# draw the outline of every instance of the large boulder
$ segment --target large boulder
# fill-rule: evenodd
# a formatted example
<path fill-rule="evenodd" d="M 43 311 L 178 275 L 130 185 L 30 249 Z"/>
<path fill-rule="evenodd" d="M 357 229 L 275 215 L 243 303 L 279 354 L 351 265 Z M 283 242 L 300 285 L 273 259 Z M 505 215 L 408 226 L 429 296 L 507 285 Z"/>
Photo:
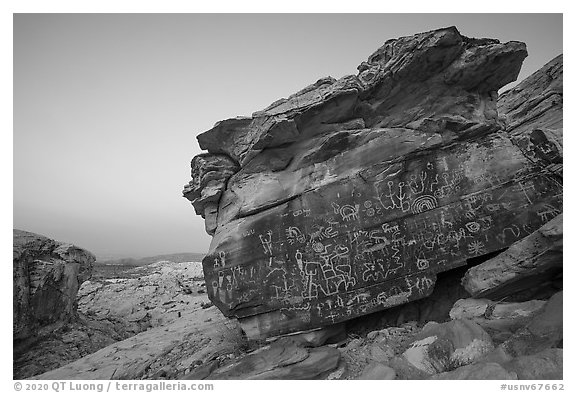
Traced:
<path fill-rule="evenodd" d="M 358 378 L 360 380 L 393 380 L 396 378 L 396 374 L 395 370 L 381 363 L 377 362 L 371 362 L 364 370 Z"/>
<path fill-rule="evenodd" d="M 491 351 L 494 347 L 490 336 L 477 324 L 468 320 L 455 320 L 443 324 L 431 323 L 427 324 L 420 333 L 416 335 L 413 341 L 402 355 L 404 359 L 413 366 L 422 371 L 431 375 L 447 371 L 472 363 Z"/>
<path fill-rule="evenodd" d="M 77 305 L 77 293 L 82 282 L 90 278 L 95 257 L 89 252 L 73 245 L 59 242 L 40 235 L 15 229 L 13 235 L 13 340 L 21 340 L 29 338 L 38 333 L 39 329 L 48 329 L 58 323 L 65 323 L 76 317 Z"/>
<path fill-rule="evenodd" d="M 429 379 L 442 380 L 517 380 L 518 376 L 513 372 L 508 371 L 499 364 L 497 363 L 479 363 L 461 367 L 451 371 L 434 375 Z"/>
<path fill-rule="evenodd" d="M 528 355 L 520 356 L 502 365 L 507 370 L 516 373 L 519 379 L 526 380 L 563 380 L 563 349 L 554 348 L 542 351 L 532 355 Z"/>
<path fill-rule="evenodd" d="M 117 330 L 123 330 L 131 334 L 136 334 L 151 328 L 161 326 L 179 318 L 184 314 L 193 312 L 205 299 L 198 296 L 198 291 L 204 292 L 204 288 L 200 286 L 203 280 L 201 268 L 199 262 L 187 262 L 179 263 L 167 261 L 161 261 L 149 265 L 136 268 L 130 271 L 133 278 L 102 280 L 90 280 L 83 283 L 78 293 L 78 310 L 94 321 L 100 321 L 114 325 Z"/>
<path fill-rule="evenodd" d="M 267 346 L 260 349 L 240 359 L 214 371 L 207 379 L 222 380 L 234 379 L 253 380 L 302 379 L 312 379 L 336 368 L 340 357 L 340 352 L 336 349 L 328 346 L 309 349 L 302 346 L 289 338 L 283 338 Z"/>
<path fill-rule="evenodd" d="M 508 354 L 514 357 L 526 355 L 531 355 L 544 350 L 552 348 L 561 348 L 563 345 L 563 292 L 559 292 L 548 301 L 543 309 L 534 316 L 527 325 L 522 328 L 517 330 L 513 336 L 501 344 L 502 349 Z"/>
<path fill-rule="evenodd" d="M 247 117 L 224 120 L 197 137 L 201 147 L 209 151 L 193 160 L 193 179 L 183 193 L 206 219 L 206 229 L 214 237 L 203 263 L 209 298 L 226 316 L 239 318 L 248 337 L 267 337 L 326 326 L 430 296 L 435 286 L 437 273 L 465 265 L 467 260 L 502 250 L 537 230 L 543 211 L 562 211 L 562 184 L 550 170 L 558 158 L 546 130 L 512 135 L 505 130 L 512 120 L 498 114 L 498 90 L 516 78 L 527 52 L 524 43 L 464 37 L 453 27 L 390 40 L 359 65 L 357 74 L 337 79 L 327 77 Z"/>
<path fill-rule="evenodd" d="M 468 270 L 462 280 L 464 288 L 474 296 L 479 297 L 496 295 L 500 297 L 531 287 L 540 282 L 544 281 L 544 277 L 552 278 L 561 273 L 563 269 L 563 216 L 558 209 L 549 209 L 545 208 L 539 213 L 544 221 L 557 213 L 557 215 L 527 237 L 515 243 L 504 252 L 489 260 Z"/>
<path fill-rule="evenodd" d="M 450 312 L 451 319 L 456 320 L 461 320 L 466 319 L 471 320 L 481 326 L 492 337 L 493 341 L 500 343 L 511 337 L 518 329 L 527 325 L 534 316 L 541 312 L 547 301 L 539 300 L 533 300 L 519 303 L 511 302 L 496 302 L 486 299 L 480 299 L 468 298 L 457 301 Z"/>

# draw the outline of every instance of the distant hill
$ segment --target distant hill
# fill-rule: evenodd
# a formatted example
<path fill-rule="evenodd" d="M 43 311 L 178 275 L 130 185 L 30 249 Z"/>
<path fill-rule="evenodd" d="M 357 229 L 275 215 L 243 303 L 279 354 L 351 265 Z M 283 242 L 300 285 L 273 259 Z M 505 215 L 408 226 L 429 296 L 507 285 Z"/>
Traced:
<path fill-rule="evenodd" d="M 169 254 L 140 258 L 129 258 L 111 259 L 103 260 L 97 259 L 95 263 L 104 264 L 124 265 L 135 266 L 141 266 L 146 265 L 160 261 L 170 261 L 178 263 L 185 262 L 200 262 L 206 254 L 196 253 L 177 253 L 173 254 Z"/>

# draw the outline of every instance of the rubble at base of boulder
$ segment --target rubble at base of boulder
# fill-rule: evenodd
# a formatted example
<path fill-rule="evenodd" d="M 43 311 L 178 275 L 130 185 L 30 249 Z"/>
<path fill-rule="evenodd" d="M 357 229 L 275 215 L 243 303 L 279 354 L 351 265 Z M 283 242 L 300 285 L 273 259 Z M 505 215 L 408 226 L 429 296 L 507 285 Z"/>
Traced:
<path fill-rule="evenodd" d="M 563 338 L 563 293 L 561 291 L 549 299 L 542 311 L 538 313 L 523 327 L 517 330 L 514 335 L 504 342 L 501 345 L 506 352 L 515 357 L 525 355 L 530 355 L 548 348 L 562 347 Z"/>
<path fill-rule="evenodd" d="M 494 341 L 500 343 L 511 337 L 513 333 L 521 327 L 525 326 L 536 314 L 542 310 L 547 301 L 539 300 L 533 300 L 520 303 L 496 302 L 486 299 L 480 299 L 468 298 L 459 300 L 455 303 L 450 313 L 450 318 L 454 320 L 465 319 L 473 321 L 479 325 L 490 334 Z"/>
<path fill-rule="evenodd" d="M 516 374 L 507 370 L 497 363 L 484 363 L 477 365 L 470 365 L 459 368 L 455 370 L 438 374 L 430 378 L 436 380 L 517 380 L 518 378 Z"/>
<path fill-rule="evenodd" d="M 441 324 L 429 323 L 417 334 L 407 350 L 402 354 L 403 358 L 415 367 L 429 374 L 435 374 L 466 365 L 472 363 L 493 349 L 493 344 L 490 336 L 477 324 L 469 320 L 457 320 Z"/>

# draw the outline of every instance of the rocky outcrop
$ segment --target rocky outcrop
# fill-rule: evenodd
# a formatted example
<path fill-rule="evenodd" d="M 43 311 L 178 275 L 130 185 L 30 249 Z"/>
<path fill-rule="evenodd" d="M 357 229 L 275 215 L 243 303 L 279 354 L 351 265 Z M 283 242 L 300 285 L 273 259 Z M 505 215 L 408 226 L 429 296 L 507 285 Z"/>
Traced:
<path fill-rule="evenodd" d="M 563 56 L 559 55 L 512 89 L 505 92 L 498 98 L 498 107 L 499 115 L 506 120 L 507 129 L 512 141 L 535 166 L 561 189 L 563 181 L 563 142 L 562 137 L 563 115 Z M 555 205 L 545 205 L 537 212 L 538 218 L 530 224 L 535 230 L 528 236 L 519 240 L 498 256 L 470 269 L 463 278 L 462 282 L 466 290 L 475 297 L 487 297 L 499 299 L 522 292 L 536 292 L 544 286 L 550 287 L 553 293 L 562 288 L 563 256 L 563 228 L 562 209 Z M 519 231 L 519 227 L 512 225 L 509 229 Z"/>
<path fill-rule="evenodd" d="M 108 277 L 110 270 L 97 265 L 91 279 L 83 282 L 76 296 L 78 305 L 75 316 L 66 323 L 58 323 L 42 329 L 34 338 L 19 341 L 14 362 L 14 377 L 20 379 L 27 378 L 57 369 L 94 353 L 119 341 L 125 340 L 147 330 L 164 327 L 184 318 L 204 317 L 204 309 L 208 309 L 211 305 L 206 296 L 202 275 L 201 263 L 195 262 L 179 263 L 164 261 L 124 271 L 122 275 L 126 278 Z M 93 363 L 95 375 L 99 375 L 96 370 L 107 366 L 103 364 Z M 156 364 L 151 364 L 150 368 L 157 372 Z M 140 351 L 141 347 L 135 345 L 134 352 Z M 161 337 L 161 329 L 155 333 L 157 337 Z M 206 340 L 200 333 L 198 340 Z M 197 349 L 193 344 L 192 339 L 189 346 Z M 180 347 L 186 346 L 182 342 Z"/>
<path fill-rule="evenodd" d="M 13 235 L 13 340 L 23 340 L 38 334 L 40 330 L 49 331 L 56 323 L 65 324 L 76 316 L 77 301 L 76 296 L 81 283 L 90 277 L 95 257 L 87 251 L 70 244 L 61 243 L 40 235 L 15 229 Z"/>
<path fill-rule="evenodd" d="M 217 224 L 216 220 L 218 207 L 218 202 L 222 194 L 225 189 L 228 178 L 238 170 L 237 165 L 226 155 L 213 155 L 201 155 L 194 157 L 191 163 L 191 169 L 192 180 L 184 189 L 184 196 L 191 201 L 197 214 L 202 216 L 205 220 L 206 233 L 213 235 Z"/>
<path fill-rule="evenodd" d="M 175 320 L 199 307 L 203 300 L 197 296 L 198 292 L 205 293 L 200 263 L 194 262 L 176 263 L 164 261 L 131 270 L 134 278 L 88 281 L 82 285 L 78 294 L 78 310 L 92 320 L 109 324 L 115 326 L 115 330 L 124 331 L 132 335 L 139 333 L 148 329 L 164 325 Z"/>
<path fill-rule="evenodd" d="M 40 235 L 15 229 L 13 235 L 13 339 L 14 357 L 13 368 L 14 378 L 25 378 L 76 359 L 96 348 L 101 348 L 120 338 L 105 326 L 99 325 L 87 326 L 77 312 L 77 293 L 82 283 L 90 278 L 95 258 L 91 253 L 73 245 L 56 241 Z"/>
<path fill-rule="evenodd" d="M 423 298 L 431 294 L 438 273 L 465 265 L 467 260 L 503 250 L 538 229 L 543 210 L 562 211 L 562 184 L 551 170 L 557 170 L 559 149 L 548 130 L 533 130 L 508 133 L 506 128 L 521 114 L 514 103 L 516 94 L 533 94 L 521 89 L 507 95 L 508 104 L 498 102 L 498 89 L 515 79 L 527 54 L 524 43 L 466 38 L 453 27 L 388 41 L 358 67 L 358 75 L 323 79 L 249 117 L 224 120 L 198 137 L 199 145 L 209 152 L 193 159 L 193 180 L 183 193 L 205 217 L 207 230 L 214 237 L 203 263 L 209 298 L 227 316 L 239 319 L 248 337 L 264 337 L 326 326 Z"/>
<path fill-rule="evenodd" d="M 200 364 L 207 364 L 218 357 L 218 353 L 228 354 L 234 350 L 235 331 L 234 324 L 224 318 L 215 308 L 199 309 L 185 314 L 180 318 L 160 327 L 153 328 L 122 341 L 114 343 L 82 358 L 61 367 L 36 376 L 32 379 L 48 380 L 155 379 L 180 378 Z"/>
<path fill-rule="evenodd" d="M 507 130 L 511 133 L 517 135 L 526 134 L 538 129 L 543 130 L 559 130 L 561 135 L 563 124 L 563 55 L 559 55 L 513 88 L 505 92 L 499 97 L 497 105 L 499 114 L 506 118 Z M 556 142 L 562 144 L 561 136 Z"/>

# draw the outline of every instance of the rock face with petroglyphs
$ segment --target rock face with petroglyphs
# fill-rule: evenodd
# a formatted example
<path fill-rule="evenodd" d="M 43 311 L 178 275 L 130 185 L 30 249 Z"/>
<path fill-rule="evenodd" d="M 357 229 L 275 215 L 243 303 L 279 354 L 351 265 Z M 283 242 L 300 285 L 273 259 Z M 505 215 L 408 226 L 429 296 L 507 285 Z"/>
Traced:
<path fill-rule="evenodd" d="M 207 231 L 214 236 L 208 253 L 203 262 L 209 297 L 226 316 L 239 318 L 248 337 L 265 337 L 330 325 L 429 296 L 434 289 L 437 273 L 465 265 L 468 259 L 500 251 L 532 233 L 562 210 L 562 184 L 542 167 L 554 169 L 559 157 L 548 131 L 518 125 L 513 136 L 506 127 L 531 109 L 517 110 L 524 100 L 509 95 L 504 117 L 499 115 L 498 89 L 516 79 L 527 52 L 524 43 L 467 38 L 451 27 L 388 41 L 357 68 L 359 73 L 337 79 L 326 77 L 250 116 L 221 121 L 198 137 L 199 145 L 208 152 L 192 159 L 192 180 L 183 193 L 206 220 Z"/>

